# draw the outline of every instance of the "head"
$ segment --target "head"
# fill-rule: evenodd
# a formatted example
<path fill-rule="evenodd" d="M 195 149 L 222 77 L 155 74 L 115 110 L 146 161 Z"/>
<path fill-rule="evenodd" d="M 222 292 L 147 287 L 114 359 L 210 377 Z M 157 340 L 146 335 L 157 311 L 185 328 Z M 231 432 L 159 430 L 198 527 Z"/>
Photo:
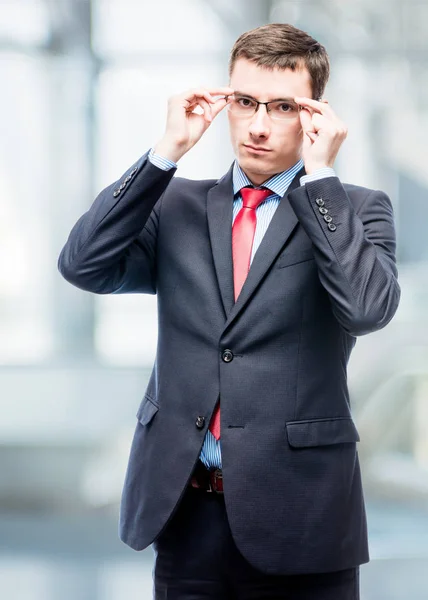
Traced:
<path fill-rule="evenodd" d="M 262 102 L 267 102 L 280 99 L 294 99 L 297 95 L 321 100 L 329 75 L 329 60 L 325 48 L 306 33 L 288 24 L 269 24 L 252 30 L 241 35 L 232 48 L 229 65 L 230 87 L 243 96 Z M 292 110 L 286 119 L 273 119 L 273 111 L 267 112 L 272 106 L 259 105 L 257 111 L 251 115 L 238 115 L 229 109 L 228 114 L 232 143 L 238 162 L 253 183 L 259 185 L 275 174 L 293 166 L 300 158 L 303 139 L 303 134 L 298 110 Z"/>

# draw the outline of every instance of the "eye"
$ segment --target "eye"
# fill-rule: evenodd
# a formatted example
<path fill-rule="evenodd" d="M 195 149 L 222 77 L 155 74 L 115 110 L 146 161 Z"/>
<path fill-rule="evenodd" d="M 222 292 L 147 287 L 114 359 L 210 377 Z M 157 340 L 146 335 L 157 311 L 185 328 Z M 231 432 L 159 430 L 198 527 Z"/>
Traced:
<path fill-rule="evenodd" d="M 241 108 L 252 108 L 255 106 L 255 102 L 252 100 L 248 98 L 244 97 L 236 97 L 235 100 Z"/>
<path fill-rule="evenodd" d="M 280 112 L 290 112 L 296 109 L 295 108 L 295 107 L 289 103 L 282 102 L 284 103 L 279 103 L 279 104 L 275 106 L 275 110 L 279 111 Z"/>

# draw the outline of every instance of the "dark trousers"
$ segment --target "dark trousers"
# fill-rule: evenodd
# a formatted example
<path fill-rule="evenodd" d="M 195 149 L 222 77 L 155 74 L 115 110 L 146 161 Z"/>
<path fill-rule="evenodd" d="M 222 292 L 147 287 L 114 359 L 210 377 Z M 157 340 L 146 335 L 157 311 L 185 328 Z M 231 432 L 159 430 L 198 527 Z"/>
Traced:
<path fill-rule="evenodd" d="M 188 487 L 174 515 L 154 545 L 155 563 L 153 571 L 154 587 L 154 600 L 337 600 L 359 600 L 359 567 L 328 573 L 280 576 L 264 574 L 250 565 L 241 554 L 234 543 L 227 519 L 223 496 Z"/>

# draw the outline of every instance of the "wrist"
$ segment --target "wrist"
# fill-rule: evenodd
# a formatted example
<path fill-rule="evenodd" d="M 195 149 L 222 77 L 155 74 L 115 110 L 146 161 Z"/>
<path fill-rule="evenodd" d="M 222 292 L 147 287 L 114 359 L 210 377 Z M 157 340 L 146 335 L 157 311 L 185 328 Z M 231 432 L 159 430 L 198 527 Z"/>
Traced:
<path fill-rule="evenodd" d="M 329 164 L 326 162 L 322 163 L 317 163 L 305 165 L 305 170 L 307 175 L 312 175 L 318 171 L 328 168 L 333 168 L 333 164 Z"/>
<path fill-rule="evenodd" d="M 175 163 L 177 163 L 187 151 L 186 147 L 184 145 L 176 144 L 166 139 L 161 139 L 154 147 L 154 153 L 158 155 L 163 158 L 167 159 Z"/>

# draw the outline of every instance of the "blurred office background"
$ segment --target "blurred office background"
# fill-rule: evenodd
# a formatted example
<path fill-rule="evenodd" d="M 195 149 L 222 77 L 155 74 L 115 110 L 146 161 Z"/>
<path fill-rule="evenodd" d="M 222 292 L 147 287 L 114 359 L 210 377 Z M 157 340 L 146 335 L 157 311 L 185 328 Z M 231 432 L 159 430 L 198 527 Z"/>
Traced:
<path fill-rule="evenodd" d="M 167 96 L 192 86 L 226 84 L 228 52 L 239 33 L 267 22 L 290 22 L 309 32 L 328 47 L 332 64 L 332 78 L 325 96 L 350 128 L 336 166 L 342 180 L 385 190 L 392 199 L 396 215 L 402 303 L 394 320 L 385 330 L 359 339 L 351 360 L 349 376 L 354 416 L 362 440 L 359 446 L 367 501 L 372 562 L 362 567 L 362 600 L 420 600 L 428 598 L 428 327 L 428 266 L 426 141 L 428 132 L 428 2 L 424 0 L 146 0 L 0 0 L 0 326 L 0 596 L 6 600 L 114 600 L 151 598 L 152 550 L 135 553 L 117 540 L 118 505 L 137 408 L 143 394 L 154 355 L 157 331 L 155 297 L 97 297 L 77 290 L 62 280 L 56 269 L 57 256 L 74 222 L 90 205 L 97 192 L 115 179 L 163 134 Z M 232 161 L 225 115 L 221 114 L 198 146 L 181 161 L 178 174 L 197 178 L 222 176 Z"/>

